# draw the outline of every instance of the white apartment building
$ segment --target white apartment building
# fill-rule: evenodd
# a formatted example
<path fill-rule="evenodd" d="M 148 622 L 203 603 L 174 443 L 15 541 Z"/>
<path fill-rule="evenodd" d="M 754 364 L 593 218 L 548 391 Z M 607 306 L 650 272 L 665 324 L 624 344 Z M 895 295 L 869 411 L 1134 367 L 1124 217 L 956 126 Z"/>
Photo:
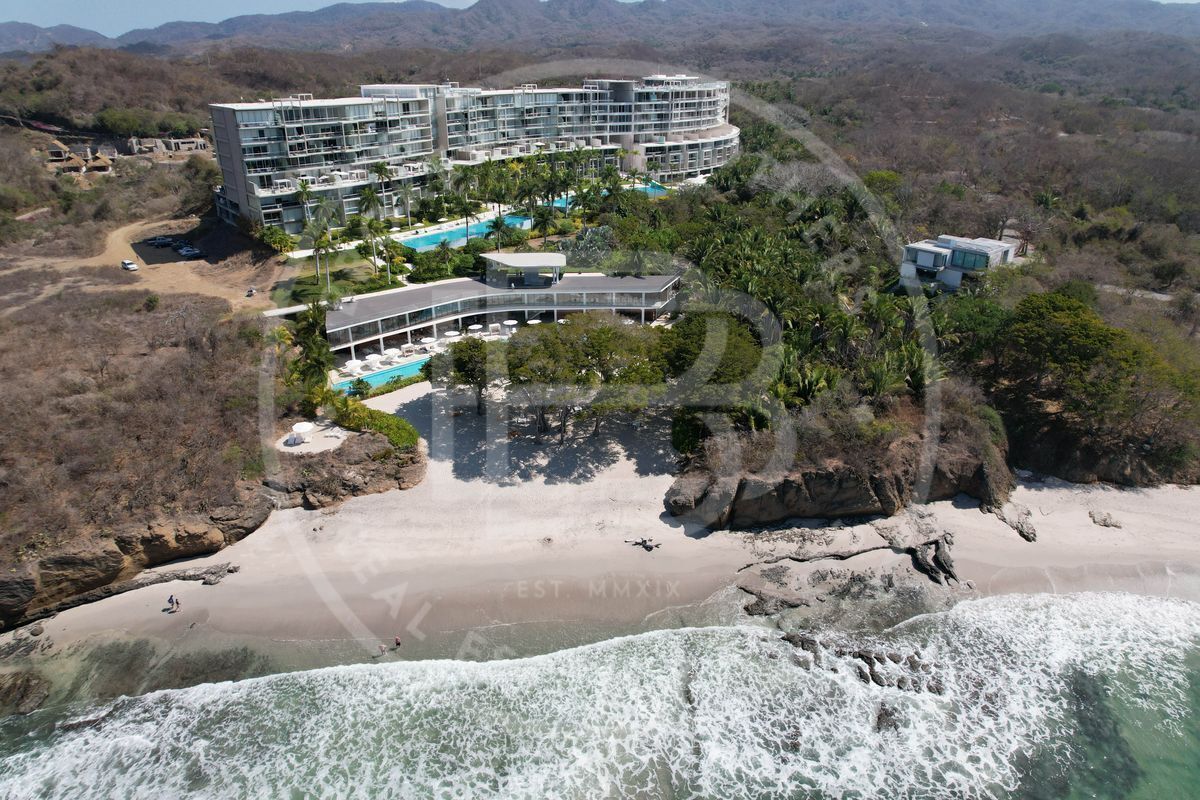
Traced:
<path fill-rule="evenodd" d="M 533 84 L 502 90 L 461 87 L 457 85 L 385 84 L 363 85 L 358 98 L 316 99 L 307 94 L 267 102 L 212 104 L 213 134 L 224 183 L 215 196 L 220 217 L 231 224 L 241 218 L 297 233 L 303 226 L 305 212 L 296 194 L 302 179 L 308 182 L 312 203 L 323 196 L 345 215 L 357 213 L 361 189 L 376 184 L 388 214 L 403 206 L 400 197 L 403 185 L 418 193 L 430 169 L 431 157 L 444 167 L 583 149 L 595 151 L 598 164 L 613 163 L 670 182 L 709 174 L 737 155 L 739 131 L 729 123 L 729 84 L 686 76 L 654 75 L 641 80 L 589 80 L 574 88 L 543 88 Z M 386 180 L 375 175 L 372 167 L 380 162 L 389 165 Z"/>

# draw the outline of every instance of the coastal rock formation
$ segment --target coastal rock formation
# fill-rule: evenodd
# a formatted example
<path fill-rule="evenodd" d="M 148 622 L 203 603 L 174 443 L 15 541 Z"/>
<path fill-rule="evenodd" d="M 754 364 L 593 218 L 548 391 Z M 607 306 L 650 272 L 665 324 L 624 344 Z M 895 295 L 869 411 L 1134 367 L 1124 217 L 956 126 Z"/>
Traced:
<path fill-rule="evenodd" d="M 11 714 L 28 714 L 40 707 L 49 695 L 51 686 L 48 680 L 38 673 L 31 671 L 18 671 L 7 673 L 0 673 L 0 716 Z"/>
<path fill-rule="evenodd" d="M 885 462 L 860 466 L 830 461 L 820 465 L 799 467 L 782 474 L 770 475 L 739 471 L 719 475 L 704 467 L 694 468 L 679 475 L 665 498 L 670 514 L 709 528 L 743 529 L 780 522 L 792 518 L 832 518 L 896 514 L 914 500 L 920 482 L 920 438 L 914 436 L 896 443 Z M 944 500 L 963 492 L 980 500 L 985 508 L 999 507 L 1006 501 L 1014 481 L 1001 457 L 942 447 L 926 480 L 925 500 Z"/>
<path fill-rule="evenodd" d="M 356 495 L 411 488 L 423 480 L 427 461 L 421 450 L 397 452 L 381 433 L 354 434 L 335 450 L 313 454 L 282 456 L 279 471 L 259 485 L 245 485 L 240 503 L 220 507 L 205 515 L 162 516 L 145 523 L 111 531 L 95 531 L 91 536 L 27 561 L 20 570 L 0 576 L 0 631 L 66 608 L 147 584 L 136 579 L 141 570 L 180 559 L 212 554 L 242 539 L 265 522 L 273 508 L 288 507 L 324 508 Z M 165 573 L 175 578 L 213 582 L 220 579 L 202 570 Z M 223 575 L 227 564 L 217 568 Z"/>
<path fill-rule="evenodd" d="M 918 652 L 902 653 L 896 651 L 870 648 L 847 649 L 834 644 L 827 645 L 815 636 L 801 632 L 791 632 L 780 637 L 798 651 L 797 664 L 807 668 L 823 668 L 835 671 L 845 668 L 850 668 L 861 682 L 884 688 L 895 688 L 907 692 L 943 694 L 945 690 L 943 682 L 934 673 L 934 664 Z M 899 719 L 891 708 L 886 712 L 881 708 L 877 721 L 877 731 L 895 727 Z"/>

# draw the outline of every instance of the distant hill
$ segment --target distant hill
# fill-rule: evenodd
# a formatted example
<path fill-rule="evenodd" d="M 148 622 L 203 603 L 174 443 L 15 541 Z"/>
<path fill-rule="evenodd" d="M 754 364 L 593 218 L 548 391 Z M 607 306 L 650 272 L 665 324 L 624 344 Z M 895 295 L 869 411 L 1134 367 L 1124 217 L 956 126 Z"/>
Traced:
<path fill-rule="evenodd" d="M 26 23 L 14 22 L 2 22 L 0 26 L 0 52 L 37 52 L 50 49 L 56 45 L 105 47 L 115 46 L 115 42 L 108 37 L 94 31 L 69 25 L 61 25 L 45 28 Z"/>
<path fill-rule="evenodd" d="M 645 0 L 630 4 L 613 0 L 482 0 L 467 9 L 454 10 L 423 0 L 401 2 L 343 3 L 310 12 L 239 16 L 217 23 L 173 22 L 151 29 L 133 30 L 112 40 L 94 32 L 63 25 L 45 29 L 19 23 L 0 24 L 0 51 L 47 49 L 55 44 L 139 47 L 154 45 L 194 51 L 217 42 L 291 49 L 342 50 L 363 47 L 414 46 L 456 49 L 534 44 L 559 47 L 626 42 L 706 41 L 715 36 L 777 35 L 784 30 L 896 29 L 898 34 L 914 28 L 947 28 L 981 32 L 993 39 L 1058 32 L 1085 34 L 1127 30 L 1200 37 L 1200 4 L 1162 4 L 1148 0 L 826 0 Z"/>

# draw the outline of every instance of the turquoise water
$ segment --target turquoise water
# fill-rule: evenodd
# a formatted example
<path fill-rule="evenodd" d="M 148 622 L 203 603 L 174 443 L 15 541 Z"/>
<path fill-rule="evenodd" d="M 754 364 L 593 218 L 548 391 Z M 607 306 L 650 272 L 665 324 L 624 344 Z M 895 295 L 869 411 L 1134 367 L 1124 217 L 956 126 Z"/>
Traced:
<path fill-rule="evenodd" d="M 726 798 L 832 800 L 891 798 L 1042 800 L 1189 798 L 1200 796 L 1200 605 L 1114 593 L 1069 596 L 1008 596 L 961 603 L 950 611 L 917 617 L 877 637 L 818 632 L 825 647 L 818 665 L 779 640 L 778 631 L 742 626 L 657 631 L 522 660 L 483 662 L 435 661 L 347 666 L 169 691 L 0 722 L 0 797 L 343 798 Z M 919 678 L 922 690 L 875 686 L 855 677 L 855 656 L 835 654 L 864 647 L 917 656 L 928 668 L 888 663 L 878 669 Z"/>
<path fill-rule="evenodd" d="M 419 251 L 431 250 L 445 240 L 452 246 L 459 247 L 467 242 L 463 226 L 458 226 L 448 231 L 428 234 L 403 240 L 399 243 Z M 528 228 L 531 221 L 529 217 L 518 215 L 509 215 L 504 218 L 509 225 L 520 228 Z M 481 237 L 487 234 L 489 222 L 479 222 L 469 225 L 469 231 L 472 238 Z"/>
<path fill-rule="evenodd" d="M 365 375 L 362 379 L 373 387 L 378 387 L 396 378 L 407 377 L 412 377 L 420 373 L 421 369 L 430 359 L 426 358 L 419 361 L 401 365 Z M 334 384 L 334 389 L 345 392 L 358 379 L 351 379 Z"/>
<path fill-rule="evenodd" d="M 652 198 L 657 198 L 668 194 L 670 190 L 655 181 L 651 181 L 649 185 L 644 185 L 635 187 L 637 191 L 640 191 Z"/>
<path fill-rule="evenodd" d="M 637 191 L 643 192 L 652 198 L 656 198 L 664 196 L 670 192 L 670 190 L 658 183 L 653 181 L 648 185 L 640 185 L 633 188 Z M 568 196 L 556 198 L 552 204 L 556 209 L 565 210 L 570 208 L 574 199 L 573 194 Z"/>

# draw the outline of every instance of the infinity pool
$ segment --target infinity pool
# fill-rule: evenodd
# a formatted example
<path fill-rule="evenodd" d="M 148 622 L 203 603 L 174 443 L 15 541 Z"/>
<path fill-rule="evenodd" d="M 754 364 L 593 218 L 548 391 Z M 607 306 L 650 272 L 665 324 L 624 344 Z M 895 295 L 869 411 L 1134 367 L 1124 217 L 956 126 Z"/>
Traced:
<path fill-rule="evenodd" d="M 444 241 L 455 247 L 465 244 L 467 239 L 462 226 L 457 226 L 452 229 L 436 233 L 427 234 L 407 239 L 399 240 L 401 244 L 419 251 L 425 251 L 436 247 Z M 528 229 L 531 221 L 529 217 L 518 215 L 507 215 L 504 220 L 512 227 Z M 469 235 L 473 238 L 484 236 L 488 231 L 489 222 L 478 222 L 469 226 Z"/>
<path fill-rule="evenodd" d="M 420 373 L 421 369 L 430 359 L 428 357 L 418 361 L 396 366 L 391 368 L 368 374 L 361 378 L 373 387 L 378 387 L 396 378 L 407 377 L 412 377 Z M 334 389 L 343 392 L 349 389 L 357 377 L 334 384 Z"/>

